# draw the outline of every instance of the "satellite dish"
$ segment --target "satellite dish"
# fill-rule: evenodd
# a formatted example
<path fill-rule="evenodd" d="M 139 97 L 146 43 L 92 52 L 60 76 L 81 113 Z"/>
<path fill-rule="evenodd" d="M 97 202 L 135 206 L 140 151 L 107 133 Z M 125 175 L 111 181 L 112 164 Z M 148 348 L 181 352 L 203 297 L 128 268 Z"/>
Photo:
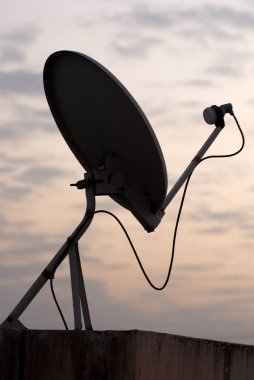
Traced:
<path fill-rule="evenodd" d="M 117 202 L 131 211 L 145 228 L 149 231 L 153 230 L 160 221 L 154 216 L 160 208 L 165 198 L 167 189 L 167 176 L 165 162 L 157 139 L 144 113 L 127 90 L 110 72 L 96 61 L 85 55 L 70 51 L 60 51 L 53 54 L 47 59 L 44 70 L 44 84 L 46 96 L 52 113 L 58 127 L 70 148 L 78 160 L 87 172 L 95 171 L 104 166 L 108 170 L 113 170 L 117 167 L 121 166 L 124 172 L 125 180 L 122 191 L 117 194 L 113 191 L 100 191 L 95 195 L 108 194 Z"/>
<path fill-rule="evenodd" d="M 166 196 L 167 180 L 166 169 L 162 153 L 159 144 L 147 119 L 138 105 L 121 83 L 104 67 L 89 57 L 79 53 L 67 51 L 60 51 L 51 55 L 46 62 L 44 70 L 44 83 L 46 95 L 53 116 L 64 138 L 76 157 L 87 172 L 84 179 L 76 183 L 77 188 L 85 188 L 87 201 L 85 214 L 82 220 L 12 311 L 1 326 L 11 328 L 24 328 L 19 318 L 48 280 L 52 280 L 57 269 L 65 258 L 69 256 L 75 329 L 82 329 L 82 315 L 86 329 L 92 329 L 78 247 L 78 242 L 91 224 L 95 211 L 95 195 L 109 195 L 117 202 L 131 211 L 148 232 L 153 231 L 160 222 L 166 208 L 199 163 L 207 150 L 223 129 L 225 125 L 223 117 L 227 113 L 233 114 L 231 103 L 207 108 L 204 113 L 205 121 L 210 124 L 214 123 L 216 127 Z M 243 135 L 243 145 L 237 153 L 242 150 L 244 143 Z"/>

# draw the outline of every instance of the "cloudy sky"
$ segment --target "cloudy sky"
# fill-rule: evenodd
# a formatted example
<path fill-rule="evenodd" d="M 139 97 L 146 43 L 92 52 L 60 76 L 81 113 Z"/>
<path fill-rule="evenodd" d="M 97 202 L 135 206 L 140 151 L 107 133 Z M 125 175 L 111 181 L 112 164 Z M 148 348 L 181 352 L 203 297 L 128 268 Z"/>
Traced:
<path fill-rule="evenodd" d="M 50 1 L 10 0 L 1 3 L 0 44 L 0 171 L 1 175 L 0 242 L 0 319 L 4 319 L 81 219 L 85 208 L 85 195 L 68 185 L 82 178 L 84 171 L 68 148 L 58 130 L 50 113 L 43 90 L 42 73 L 45 61 L 52 52 L 63 49 L 80 51 L 94 58 L 105 66 L 128 88 L 147 116 L 161 145 L 167 167 L 170 189 L 212 130 L 202 119 L 202 109 L 213 104 L 232 103 L 246 136 L 246 148 L 240 155 L 230 159 L 207 161 L 199 166 L 192 178 L 183 213 L 177 242 L 175 262 L 171 280 L 165 291 L 159 293 L 150 288 L 144 280 L 126 240 L 115 221 L 106 215 L 97 215 L 80 244 L 80 248 L 93 324 L 95 329 L 143 329 L 206 338 L 254 344 L 253 322 L 254 310 L 254 213 L 253 202 L 254 188 L 253 143 L 254 75 L 254 4 L 251 0 L 211 1 L 191 0 L 187 2 L 172 1 L 100 0 Z M 170 256 L 173 230 L 181 194 L 170 204 L 158 230 L 148 235 L 130 213 L 106 197 L 98 198 L 98 207 L 115 212 L 127 228 L 153 281 L 158 285 L 162 283 L 166 274 Z M 47 284 L 22 316 L 21 321 L 29 328 L 63 328 Z M 55 290 L 69 325 L 73 326 L 68 262 L 66 260 L 56 273 Z M 215 154 L 234 152 L 242 141 L 232 118 L 226 115 L 227 126 L 208 153 Z"/>

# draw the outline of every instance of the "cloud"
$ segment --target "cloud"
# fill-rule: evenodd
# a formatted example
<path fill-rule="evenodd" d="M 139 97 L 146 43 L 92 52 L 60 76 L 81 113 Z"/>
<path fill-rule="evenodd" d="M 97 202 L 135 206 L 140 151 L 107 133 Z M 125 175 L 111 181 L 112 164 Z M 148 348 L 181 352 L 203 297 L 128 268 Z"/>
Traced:
<path fill-rule="evenodd" d="M 57 131 L 57 127 L 55 129 L 51 123 L 43 122 L 40 120 L 36 120 L 35 118 L 34 122 L 33 120 L 25 122 L 25 119 L 20 122 L 12 122 L 6 123 L 2 126 L 0 126 L 0 137 L 2 141 L 7 140 L 11 140 L 13 141 L 19 139 L 24 139 L 36 132 L 38 131 L 51 132 L 55 133 Z"/>
<path fill-rule="evenodd" d="M 25 56 L 22 50 L 16 47 L 8 46 L 3 46 L 0 51 L 0 62 L 3 63 L 11 63 L 15 62 L 19 63 L 24 61 L 25 60 Z"/>
<path fill-rule="evenodd" d="M 20 26 L 19 26 L 15 29 L 4 33 L 1 38 L 1 41 L 5 43 L 17 45 L 22 45 L 27 46 L 27 44 L 31 44 L 31 43 L 35 42 L 36 39 L 39 33 L 39 27 L 35 24 L 24 24 Z"/>
<path fill-rule="evenodd" d="M 26 24 L 20 26 L 13 30 L 3 33 L 0 37 L 0 62 L 3 64 L 11 64 L 15 63 L 19 65 L 26 60 L 26 56 L 27 50 L 30 45 L 35 42 L 38 36 L 39 30 L 38 26 L 31 24 Z"/>
<path fill-rule="evenodd" d="M 187 56 L 189 50 L 193 51 L 193 45 L 198 45 L 198 51 L 193 54 L 211 57 L 209 61 L 215 61 L 203 72 L 197 74 L 197 78 L 193 78 L 186 84 L 195 87 L 210 87 L 216 84 L 212 81 L 207 79 L 207 74 L 230 78 L 242 75 L 251 57 L 248 59 L 249 48 L 245 41 L 246 33 L 254 32 L 254 13 L 234 6 L 227 6 L 220 4 L 205 4 L 198 6 L 184 7 L 178 4 L 167 6 L 159 4 L 149 5 L 142 2 L 131 6 L 126 10 L 121 12 L 117 11 L 113 14 L 103 15 L 98 22 L 106 23 L 117 27 L 117 32 L 112 45 L 115 52 L 129 58 L 145 58 L 154 47 L 165 44 L 164 52 L 169 47 L 168 54 L 172 55 L 172 50 L 174 55 Z M 200 43 L 204 49 L 200 50 Z"/>
<path fill-rule="evenodd" d="M 160 29 L 169 28 L 176 32 L 192 31 L 197 38 L 199 32 L 201 38 L 202 36 L 201 31 L 206 34 L 213 36 L 224 38 L 236 38 L 238 30 L 249 29 L 254 30 L 254 15 L 248 11 L 244 11 L 236 8 L 222 5 L 212 4 L 204 4 L 200 6 L 195 6 L 184 8 L 178 5 L 168 6 L 160 6 L 156 5 L 150 6 L 144 3 L 135 4 L 126 12 L 117 12 L 113 15 L 106 16 L 105 20 L 118 23 L 123 27 L 128 27 L 143 29 Z M 229 27 L 234 29 L 228 30 Z"/>
<path fill-rule="evenodd" d="M 0 154 L 0 171 L 2 171 L 2 173 L 9 172 L 7 173 L 11 172 L 16 171 L 17 167 L 25 166 L 29 166 L 31 163 L 31 158 L 29 155 L 26 157 L 19 157 L 13 156 L 12 152 L 7 152 L 11 154 Z M 33 160 L 33 163 L 35 163 L 35 160 Z"/>
<path fill-rule="evenodd" d="M 111 20 L 118 21 L 122 24 L 124 23 L 127 26 L 140 26 L 144 27 L 145 26 L 150 28 L 153 27 L 162 27 L 169 26 L 173 21 L 173 17 L 167 9 L 152 8 L 148 5 L 142 4 L 134 4 L 133 8 L 128 12 L 117 14 L 114 16 L 110 16 Z"/>
<path fill-rule="evenodd" d="M 176 104 L 178 106 L 181 108 L 185 108 L 190 109 L 197 108 L 199 110 L 203 105 L 201 101 L 193 100 L 189 100 L 187 101 L 183 101 Z"/>
<path fill-rule="evenodd" d="M 66 174 L 66 170 L 61 170 L 57 168 L 35 165 L 37 166 L 32 166 L 29 168 L 23 171 L 23 173 L 17 177 L 18 180 L 24 182 L 22 183 L 26 183 L 38 185 L 39 183 L 44 184 L 47 182 L 54 180 L 57 177 L 64 177 Z"/>
<path fill-rule="evenodd" d="M 30 136 L 39 131 L 47 133 L 56 133 L 59 132 L 51 115 L 49 109 L 45 108 L 47 102 L 43 100 L 37 107 L 33 106 L 31 100 L 31 105 L 27 105 L 28 100 L 30 103 L 30 97 L 25 96 L 25 101 L 21 101 L 18 97 L 18 99 L 12 97 L 10 101 L 10 107 L 11 119 L 1 122 L 0 129 L 0 136 L 1 140 L 10 140 L 24 139 Z"/>
<path fill-rule="evenodd" d="M 240 29 L 254 29 L 254 15 L 248 11 L 244 11 L 239 9 L 235 9 L 232 7 L 220 5 L 212 5 L 210 4 L 203 7 L 203 13 L 206 18 L 210 17 L 214 20 L 219 23 L 220 22 L 227 25 Z"/>
<path fill-rule="evenodd" d="M 212 211 L 209 209 L 202 208 L 202 209 L 197 210 L 194 215 L 194 213 L 189 216 L 194 220 L 199 221 L 207 220 L 216 221 L 228 222 L 234 220 L 244 220 L 246 216 L 244 212 L 240 211 L 227 211 L 223 212 L 217 211 Z"/>
<path fill-rule="evenodd" d="M 211 234 L 222 234 L 226 233 L 228 229 L 224 226 L 217 226 L 213 227 L 207 228 L 202 229 L 203 234 L 204 233 Z"/>
<path fill-rule="evenodd" d="M 225 233 L 234 229 L 238 230 L 241 234 L 240 236 L 244 238 L 246 244 L 246 239 L 253 239 L 254 217 L 252 209 L 246 209 L 242 208 L 241 210 L 229 211 L 221 212 L 223 211 L 214 211 L 207 209 L 202 208 L 198 210 L 194 213 L 190 213 L 188 216 L 192 221 L 197 223 L 195 228 L 198 228 L 198 232 L 206 233 L 211 234 L 220 234 Z M 200 227 L 200 223 L 208 222 L 212 225 L 208 228 L 204 223 L 204 227 Z"/>
<path fill-rule="evenodd" d="M 57 132 L 57 128 L 52 123 L 40 120 L 35 118 L 34 120 L 26 120 L 28 121 L 23 120 L 12 122 L 5 123 L 0 126 L 0 137 L 1 141 L 8 140 L 12 140 L 10 141 L 25 139 L 29 136 L 36 132 L 40 131 L 48 133 L 48 132 L 53 133 Z"/>
<path fill-rule="evenodd" d="M 210 87 L 214 86 L 214 83 L 211 81 L 206 79 L 194 78 L 193 79 L 187 80 L 182 83 L 186 86 L 201 87 Z"/>
<path fill-rule="evenodd" d="M 217 55 L 215 58 L 213 63 L 209 65 L 205 72 L 208 74 L 216 74 L 222 77 L 228 77 L 230 78 L 234 77 L 234 79 L 241 78 L 245 74 L 248 67 L 252 61 L 254 55 L 249 51 L 248 47 L 244 48 L 241 45 L 239 46 L 236 45 L 234 48 L 227 48 L 218 50 Z"/>
<path fill-rule="evenodd" d="M 177 265 L 176 268 L 177 272 L 183 272 L 185 276 L 187 271 L 187 273 L 196 272 L 205 272 L 207 275 L 207 271 L 208 273 L 212 270 L 215 270 L 219 268 L 221 269 L 221 265 L 217 264 L 213 264 L 209 263 L 210 264 L 185 264 Z"/>
<path fill-rule="evenodd" d="M 26 195 L 30 194 L 31 190 L 28 186 L 11 186 L 3 184 L 2 186 L 1 184 L 0 194 L 3 200 L 4 199 L 6 200 L 4 201 L 11 200 L 20 200 L 27 196 Z"/>
<path fill-rule="evenodd" d="M 60 248 L 58 238 L 42 234 L 43 233 L 36 234 L 28 231 L 32 228 L 30 223 L 10 222 L 6 219 L 6 223 L 2 228 L 0 232 L 1 248 L 0 260 L 2 269 L 10 267 L 15 268 L 17 276 L 19 273 L 19 268 L 25 267 L 29 268 L 30 265 L 36 262 L 41 263 L 47 261 L 47 254 L 52 252 L 52 256 Z"/>
<path fill-rule="evenodd" d="M 0 71 L 0 94 L 6 95 L 7 94 L 15 94 L 15 95 L 19 94 L 26 95 L 39 95 L 43 94 L 43 87 L 42 74 L 34 72 L 22 70 L 18 70 L 16 71 Z"/>
<path fill-rule="evenodd" d="M 139 34 L 134 34 L 127 33 L 125 34 L 119 35 L 117 39 L 113 44 L 113 48 L 118 54 L 123 55 L 127 57 L 144 58 L 148 52 L 148 51 L 152 46 L 156 45 L 161 42 L 160 39 L 152 37 L 147 36 L 143 36 Z"/>
<path fill-rule="evenodd" d="M 215 40 L 218 45 L 225 44 L 225 41 L 229 43 L 231 42 L 235 44 L 236 41 L 240 41 L 243 37 L 243 33 L 246 29 L 250 30 L 254 30 L 254 16 L 248 12 L 243 11 L 226 6 L 210 4 L 205 4 L 202 6 L 189 8 L 184 10 L 176 9 L 174 13 L 174 18 L 179 21 L 178 25 L 174 27 L 174 32 L 178 35 L 192 40 L 199 43 L 208 40 Z M 207 46 L 207 52 L 209 53 L 209 46 Z"/>
<path fill-rule="evenodd" d="M 216 64 L 216 65 L 211 66 L 207 69 L 207 73 L 216 74 L 217 74 L 223 77 L 237 77 L 242 76 L 242 70 L 239 66 L 239 68 L 229 65 L 224 64 L 220 65 Z"/>
<path fill-rule="evenodd" d="M 7 220 L 7 219 L 4 215 L 0 214 L 0 227 L 3 228 L 6 226 Z"/>

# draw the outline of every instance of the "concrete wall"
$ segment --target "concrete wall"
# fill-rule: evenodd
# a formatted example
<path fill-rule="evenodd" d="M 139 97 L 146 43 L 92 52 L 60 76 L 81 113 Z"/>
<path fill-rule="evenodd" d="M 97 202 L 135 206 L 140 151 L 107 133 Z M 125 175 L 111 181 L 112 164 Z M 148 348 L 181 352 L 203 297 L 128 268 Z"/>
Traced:
<path fill-rule="evenodd" d="M 130 380 L 134 379 L 151 380 L 250 380 L 254 380 L 254 346 L 239 345 L 158 333 L 141 331 L 96 331 L 92 332 L 78 331 L 13 330 L 0 328 L 0 380 L 81 380 L 85 379 L 98 380 Z"/>

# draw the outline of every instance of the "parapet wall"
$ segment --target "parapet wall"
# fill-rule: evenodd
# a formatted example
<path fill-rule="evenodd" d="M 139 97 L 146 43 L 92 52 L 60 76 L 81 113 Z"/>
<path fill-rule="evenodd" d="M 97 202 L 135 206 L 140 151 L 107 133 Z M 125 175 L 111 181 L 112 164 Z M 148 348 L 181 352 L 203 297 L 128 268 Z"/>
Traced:
<path fill-rule="evenodd" d="M 81 380 L 85 379 L 96 380 L 230 380 L 254 380 L 254 346 L 226 343 L 159 333 L 133 330 L 129 331 L 55 331 L 33 330 L 15 330 L 0 328 L 0 380 Z"/>

